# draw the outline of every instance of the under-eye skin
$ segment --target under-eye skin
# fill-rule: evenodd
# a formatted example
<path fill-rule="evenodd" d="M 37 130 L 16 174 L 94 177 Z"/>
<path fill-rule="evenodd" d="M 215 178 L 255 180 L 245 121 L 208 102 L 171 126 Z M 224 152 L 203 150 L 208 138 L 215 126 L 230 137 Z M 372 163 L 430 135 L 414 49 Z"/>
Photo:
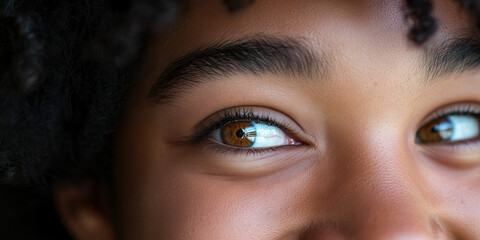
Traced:
<path fill-rule="evenodd" d="M 433 119 L 422 125 L 418 130 L 416 136 L 416 142 L 420 144 L 462 144 L 472 142 L 480 141 L 480 106 L 471 104 L 465 105 L 454 105 L 438 111 L 433 114 Z"/>
<path fill-rule="evenodd" d="M 207 144 L 210 150 L 218 151 L 222 153 L 245 154 L 249 155 L 275 151 L 285 147 L 298 146 L 303 144 L 292 136 L 296 135 L 296 131 L 291 128 L 293 121 L 287 117 L 275 112 L 275 116 L 271 116 L 272 110 L 266 111 L 266 108 L 258 107 L 236 107 L 223 110 L 213 114 L 198 125 L 192 138 L 192 143 L 203 144 Z"/>

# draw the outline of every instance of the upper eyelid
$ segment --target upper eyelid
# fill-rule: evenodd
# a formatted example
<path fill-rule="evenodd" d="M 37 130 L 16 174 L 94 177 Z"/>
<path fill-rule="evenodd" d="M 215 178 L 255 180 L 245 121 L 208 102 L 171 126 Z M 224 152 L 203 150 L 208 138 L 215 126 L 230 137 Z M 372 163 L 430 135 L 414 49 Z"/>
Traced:
<path fill-rule="evenodd" d="M 465 114 L 470 113 L 474 115 L 480 115 L 480 103 L 470 102 L 458 102 L 460 103 L 455 103 L 442 106 L 437 108 L 432 112 L 431 112 L 425 117 L 423 119 L 420 123 L 418 127 L 422 127 L 423 126 L 431 121 L 453 114 L 457 113 L 460 114 Z"/>
<path fill-rule="evenodd" d="M 292 121 L 292 123 L 280 121 L 271 115 L 265 112 L 259 111 L 261 109 L 267 109 L 270 111 L 278 113 L 278 112 L 274 110 L 263 107 L 249 106 L 242 106 L 238 107 L 235 107 L 224 109 L 213 114 L 203 120 L 195 126 L 194 131 L 194 142 L 198 142 L 207 135 L 212 133 L 221 126 L 218 123 L 229 117 L 233 119 L 227 120 L 222 124 L 227 124 L 235 121 L 239 121 L 243 120 L 250 121 L 260 120 L 259 122 L 275 126 L 279 128 L 283 131 L 288 135 L 298 135 L 298 131 L 295 131 L 291 125 L 297 125 L 294 121 L 287 116 L 281 113 L 279 113 L 285 116 L 285 119 Z M 241 114 L 243 118 L 240 118 Z M 235 117 L 239 118 L 234 119 Z"/>

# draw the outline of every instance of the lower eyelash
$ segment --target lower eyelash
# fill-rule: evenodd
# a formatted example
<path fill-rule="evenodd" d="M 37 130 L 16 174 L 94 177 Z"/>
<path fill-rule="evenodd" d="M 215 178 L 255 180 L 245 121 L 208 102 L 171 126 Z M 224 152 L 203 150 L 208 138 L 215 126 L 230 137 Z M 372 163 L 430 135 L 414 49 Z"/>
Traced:
<path fill-rule="evenodd" d="M 476 140 L 467 141 L 463 142 L 459 142 L 451 144 L 450 145 L 454 151 L 455 150 L 467 149 L 471 149 L 475 148 L 476 149 L 480 147 L 480 138 Z"/>
<path fill-rule="evenodd" d="M 275 153 L 279 151 L 280 150 L 287 148 L 292 147 L 292 145 L 288 145 L 269 148 L 243 148 L 233 147 L 221 144 L 212 140 L 206 142 L 208 149 L 214 152 L 224 155 L 236 155 L 241 154 L 246 156 L 247 157 L 257 157 L 260 155 L 265 155 L 269 153 Z"/>

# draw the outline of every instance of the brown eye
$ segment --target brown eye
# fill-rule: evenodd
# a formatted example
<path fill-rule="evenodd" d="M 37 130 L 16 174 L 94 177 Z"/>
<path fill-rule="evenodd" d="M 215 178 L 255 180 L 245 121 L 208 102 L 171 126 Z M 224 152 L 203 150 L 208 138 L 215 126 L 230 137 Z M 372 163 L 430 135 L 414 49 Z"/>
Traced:
<path fill-rule="evenodd" d="M 453 131 L 453 125 L 449 119 L 445 117 L 437 119 L 430 122 L 421 127 L 417 133 L 417 137 L 419 141 L 423 143 L 438 142 L 445 141 L 451 138 Z"/>
<path fill-rule="evenodd" d="M 250 147 L 254 144 L 256 136 L 256 130 L 253 123 L 250 121 L 239 121 L 237 122 L 233 122 L 226 125 L 220 130 L 220 136 L 223 143 L 229 145 L 237 147 Z"/>
<path fill-rule="evenodd" d="M 417 142 L 422 143 L 456 142 L 473 140 L 480 138 L 480 122 L 479 118 L 475 116 L 465 115 L 449 115 L 434 120 L 429 122 L 421 127 L 418 131 L 416 136 Z"/>

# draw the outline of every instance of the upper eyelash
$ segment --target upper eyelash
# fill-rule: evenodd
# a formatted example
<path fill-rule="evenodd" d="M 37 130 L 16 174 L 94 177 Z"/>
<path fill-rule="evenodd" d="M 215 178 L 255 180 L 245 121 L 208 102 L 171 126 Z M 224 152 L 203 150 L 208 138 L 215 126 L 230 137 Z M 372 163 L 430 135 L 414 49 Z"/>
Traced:
<path fill-rule="evenodd" d="M 450 115 L 465 115 L 480 116 L 480 106 L 472 104 L 468 104 L 466 105 L 453 105 L 442 108 L 432 113 L 427 122 L 444 117 Z"/>
<path fill-rule="evenodd" d="M 434 119 L 440 118 L 445 116 L 458 114 L 459 115 L 480 115 L 480 106 L 466 105 L 453 105 L 453 106 L 440 109 L 440 110 L 433 113 Z"/>
<path fill-rule="evenodd" d="M 195 132 L 192 138 L 192 142 L 196 143 L 202 140 L 206 137 L 211 134 L 216 130 L 225 126 L 230 123 L 244 120 L 245 121 L 253 121 L 258 123 L 262 123 L 275 126 L 288 133 L 292 132 L 287 125 L 279 122 L 275 120 L 269 116 L 265 114 L 261 114 L 257 113 L 250 108 L 239 108 L 235 109 L 227 109 L 220 112 L 216 114 L 213 118 L 209 118 L 196 126 L 194 132 Z"/>

